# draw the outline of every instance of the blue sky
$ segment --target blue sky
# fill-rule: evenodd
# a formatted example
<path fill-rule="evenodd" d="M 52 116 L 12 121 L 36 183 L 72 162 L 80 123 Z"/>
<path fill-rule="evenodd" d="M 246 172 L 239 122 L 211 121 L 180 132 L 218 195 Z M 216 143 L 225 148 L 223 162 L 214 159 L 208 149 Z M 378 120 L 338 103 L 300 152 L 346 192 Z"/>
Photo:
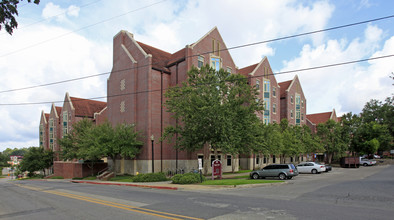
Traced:
<path fill-rule="evenodd" d="M 42 0 L 39 5 L 21 3 L 18 16 L 19 27 L 11 36 L 0 30 L 0 91 L 31 86 L 110 71 L 112 67 L 112 37 L 121 30 L 126 30 L 134 34 L 137 40 L 169 52 L 174 52 L 196 41 L 215 26 L 217 26 L 227 46 L 232 47 L 366 20 L 393 15 L 394 2 L 385 0 L 311 1 L 281 0 L 216 0 L 182 1 L 168 0 L 164 1 L 156 0 L 141 1 L 133 0 L 100 1 L 90 0 L 63 0 L 59 1 Z M 230 51 L 236 64 L 240 68 L 259 62 L 266 55 L 274 72 L 298 69 L 394 54 L 394 18 L 307 36 L 237 49 Z M 307 114 L 331 111 L 334 107 L 339 115 L 348 112 L 359 113 L 366 102 L 373 98 L 382 100 L 394 93 L 392 82 L 388 77 L 394 70 L 394 57 L 337 67 L 280 75 L 276 76 L 279 82 L 292 79 L 296 73 L 299 77 L 307 100 Z M 0 126 L 0 152 L 6 148 L 38 146 L 38 128 L 41 111 L 49 112 L 51 104 L 16 105 L 0 105 L 0 112 L 2 119 Z M 106 76 L 50 86 L 5 93 L 0 93 L 0 104 L 12 103 L 51 102 L 62 101 L 66 92 L 75 97 L 88 98 L 106 96 Z M 61 102 L 54 105 L 62 106 Z"/>

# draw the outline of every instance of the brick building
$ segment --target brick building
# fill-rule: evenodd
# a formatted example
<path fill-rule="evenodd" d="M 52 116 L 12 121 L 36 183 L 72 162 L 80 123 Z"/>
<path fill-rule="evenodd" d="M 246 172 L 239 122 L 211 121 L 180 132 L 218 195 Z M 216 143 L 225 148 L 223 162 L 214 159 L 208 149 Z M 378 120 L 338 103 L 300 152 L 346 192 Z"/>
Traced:
<path fill-rule="evenodd" d="M 47 132 L 48 138 L 48 149 L 50 149 L 56 152 L 60 151 L 60 149 L 58 141 L 62 136 L 61 135 L 61 123 L 59 115 L 60 116 L 61 115 L 62 107 L 54 106 L 56 105 L 52 104 L 51 109 L 48 120 L 48 134 Z M 60 158 L 55 158 L 56 161 Z"/>
<path fill-rule="evenodd" d="M 44 148 L 45 149 L 49 149 L 49 138 L 48 127 L 49 115 L 48 113 L 44 113 L 44 111 L 41 112 L 41 113 L 39 129 L 39 146 Z"/>
<path fill-rule="evenodd" d="M 285 118 L 289 121 L 289 125 L 299 125 L 301 126 L 306 124 L 306 100 L 299 80 L 297 75 L 291 80 L 279 83 L 280 89 L 280 120 Z"/>
<path fill-rule="evenodd" d="M 121 31 L 114 37 L 113 56 L 113 68 L 107 84 L 108 98 L 108 120 L 114 125 L 121 123 L 136 124 L 136 128 L 145 137 L 143 146 L 140 153 L 135 160 L 124 161 L 117 170 L 121 172 L 133 173 L 140 172 L 152 172 L 152 157 L 153 155 L 155 172 L 185 168 L 186 170 L 197 167 L 197 157 L 204 157 L 202 152 L 189 153 L 175 150 L 172 145 L 159 141 L 165 127 L 170 124 L 174 125 L 176 121 L 171 118 L 169 113 L 162 107 L 164 102 L 164 94 L 166 89 L 186 80 L 187 72 L 193 66 L 199 67 L 208 64 L 217 69 L 223 68 L 231 73 L 237 73 L 237 68 L 230 54 L 227 50 L 224 42 L 216 27 L 215 27 L 199 40 L 174 53 L 169 53 L 135 40 L 133 34 L 126 31 Z M 224 164 L 224 170 L 231 170 L 231 162 Z M 151 146 L 151 136 L 155 139 L 153 153 Z M 231 161 L 231 155 L 223 155 L 220 157 Z"/>
<path fill-rule="evenodd" d="M 306 116 L 307 120 L 307 123 L 306 123 L 313 133 L 316 133 L 317 131 L 317 125 L 321 123 L 324 123 L 331 119 L 332 120 L 336 121 L 334 122 L 339 122 L 341 118 L 337 117 L 335 109 L 334 109 L 330 112 L 326 112 L 313 114 L 309 114 Z"/>

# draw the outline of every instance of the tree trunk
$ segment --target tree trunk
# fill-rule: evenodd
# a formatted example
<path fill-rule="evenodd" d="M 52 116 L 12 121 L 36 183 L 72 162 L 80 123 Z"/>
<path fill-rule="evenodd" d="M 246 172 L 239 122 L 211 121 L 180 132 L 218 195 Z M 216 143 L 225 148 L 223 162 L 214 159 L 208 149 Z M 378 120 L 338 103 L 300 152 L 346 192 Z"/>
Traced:
<path fill-rule="evenodd" d="M 112 170 L 114 173 L 114 177 L 116 177 L 116 156 L 114 156 L 112 157 L 113 165 Z"/>
<path fill-rule="evenodd" d="M 232 173 L 236 172 L 235 171 L 236 161 L 236 155 L 232 155 L 232 161 L 233 159 L 232 166 Z"/>
<path fill-rule="evenodd" d="M 210 156 L 209 145 L 205 145 L 207 146 L 204 146 L 203 150 L 204 154 L 203 153 L 204 158 L 203 171 L 204 171 L 203 174 L 206 175 L 208 174 L 208 170 L 210 162 Z"/>
<path fill-rule="evenodd" d="M 263 163 L 263 156 L 262 155 L 264 154 L 260 153 L 259 156 L 259 161 L 260 159 L 259 164 L 259 168 L 262 169 Z"/>

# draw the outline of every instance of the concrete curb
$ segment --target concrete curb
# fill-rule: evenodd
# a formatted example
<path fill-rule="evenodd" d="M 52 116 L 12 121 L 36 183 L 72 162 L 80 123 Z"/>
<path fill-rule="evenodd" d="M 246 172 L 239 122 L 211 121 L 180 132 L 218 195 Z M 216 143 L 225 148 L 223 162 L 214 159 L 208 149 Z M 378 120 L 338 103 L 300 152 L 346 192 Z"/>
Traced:
<path fill-rule="evenodd" d="M 124 186 L 128 186 L 144 188 L 165 189 L 168 190 L 178 190 L 178 187 L 159 186 L 151 185 L 142 185 L 138 184 L 120 183 L 102 182 L 84 181 L 72 180 L 69 182 L 76 183 L 94 184 L 101 185 L 109 185 Z"/>

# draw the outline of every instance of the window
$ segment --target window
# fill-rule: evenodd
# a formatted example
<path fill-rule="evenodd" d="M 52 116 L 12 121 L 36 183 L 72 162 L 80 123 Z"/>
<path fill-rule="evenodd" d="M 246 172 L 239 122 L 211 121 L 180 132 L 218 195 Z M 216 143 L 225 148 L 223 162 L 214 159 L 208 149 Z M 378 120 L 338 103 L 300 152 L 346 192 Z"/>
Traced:
<path fill-rule="evenodd" d="M 293 105 L 293 96 L 292 97 L 291 95 L 290 100 Z"/>
<path fill-rule="evenodd" d="M 290 157 L 290 162 L 293 162 L 293 157 Z"/>
<path fill-rule="evenodd" d="M 301 101 L 301 106 L 304 107 L 304 100 Z"/>
<path fill-rule="evenodd" d="M 214 39 L 212 39 L 212 53 L 217 56 L 220 56 L 220 42 Z"/>
<path fill-rule="evenodd" d="M 304 115 L 305 114 L 301 113 L 301 120 L 304 120 Z"/>
<path fill-rule="evenodd" d="M 220 58 L 218 58 L 212 57 L 211 60 L 211 67 L 215 69 L 217 71 L 219 71 L 221 67 L 221 62 Z"/>
<path fill-rule="evenodd" d="M 198 155 L 198 159 L 201 159 L 202 161 L 202 166 L 204 166 L 204 156 L 202 155 Z"/>
<path fill-rule="evenodd" d="M 299 94 L 295 94 L 296 104 L 295 104 L 296 120 L 296 125 L 300 125 L 301 119 L 301 98 Z"/>
<path fill-rule="evenodd" d="M 198 68 L 201 68 L 204 64 L 204 57 L 202 56 L 198 56 Z"/>
<path fill-rule="evenodd" d="M 232 68 L 231 67 L 227 67 L 226 71 L 229 73 L 232 73 Z"/>
<path fill-rule="evenodd" d="M 276 157 L 277 156 L 273 155 L 273 163 L 276 163 Z"/>
<path fill-rule="evenodd" d="M 273 87 L 272 92 L 272 96 L 275 97 L 276 97 L 276 87 Z"/>
<path fill-rule="evenodd" d="M 68 133 L 68 115 L 67 111 L 63 111 L 63 136 L 67 135 Z"/>
<path fill-rule="evenodd" d="M 215 159 L 215 155 L 211 155 L 211 161 L 210 166 L 212 166 L 212 163 Z M 222 161 L 221 160 L 221 155 L 218 155 L 218 160 Z"/>
<path fill-rule="evenodd" d="M 231 155 L 227 155 L 227 166 L 231 166 L 232 164 L 232 156 Z"/>
<path fill-rule="evenodd" d="M 267 158 L 268 157 L 264 156 L 263 163 L 266 164 L 267 162 Z"/>
<path fill-rule="evenodd" d="M 260 160 L 260 158 L 258 154 L 256 157 L 256 164 L 259 164 Z"/>
<path fill-rule="evenodd" d="M 39 131 L 40 146 L 41 147 L 43 147 L 43 126 L 44 125 L 40 124 Z"/>
<path fill-rule="evenodd" d="M 272 110 L 275 115 L 276 113 L 276 104 L 273 104 Z"/>
<path fill-rule="evenodd" d="M 49 145 L 51 150 L 53 150 L 54 134 L 54 125 L 53 118 L 50 118 L 49 121 Z"/>
<path fill-rule="evenodd" d="M 290 115 L 292 119 L 293 117 L 293 110 L 291 110 Z"/>
<path fill-rule="evenodd" d="M 256 89 L 259 90 L 260 90 L 260 81 L 258 80 L 256 80 Z"/>
<path fill-rule="evenodd" d="M 122 101 L 120 104 L 120 111 L 121 113 L 125 112 L 125 101 Z"/>
<path fill-rule="evenodd" d="M 264 77 L 267 78 L 268 78 L 268 67 L 264 67 Z"/>
<path fill-rule="evenodd" d="M 120 89 L 121 91 L 125 90 L 125 79 L 122 79 L 120 82 Z"/>

